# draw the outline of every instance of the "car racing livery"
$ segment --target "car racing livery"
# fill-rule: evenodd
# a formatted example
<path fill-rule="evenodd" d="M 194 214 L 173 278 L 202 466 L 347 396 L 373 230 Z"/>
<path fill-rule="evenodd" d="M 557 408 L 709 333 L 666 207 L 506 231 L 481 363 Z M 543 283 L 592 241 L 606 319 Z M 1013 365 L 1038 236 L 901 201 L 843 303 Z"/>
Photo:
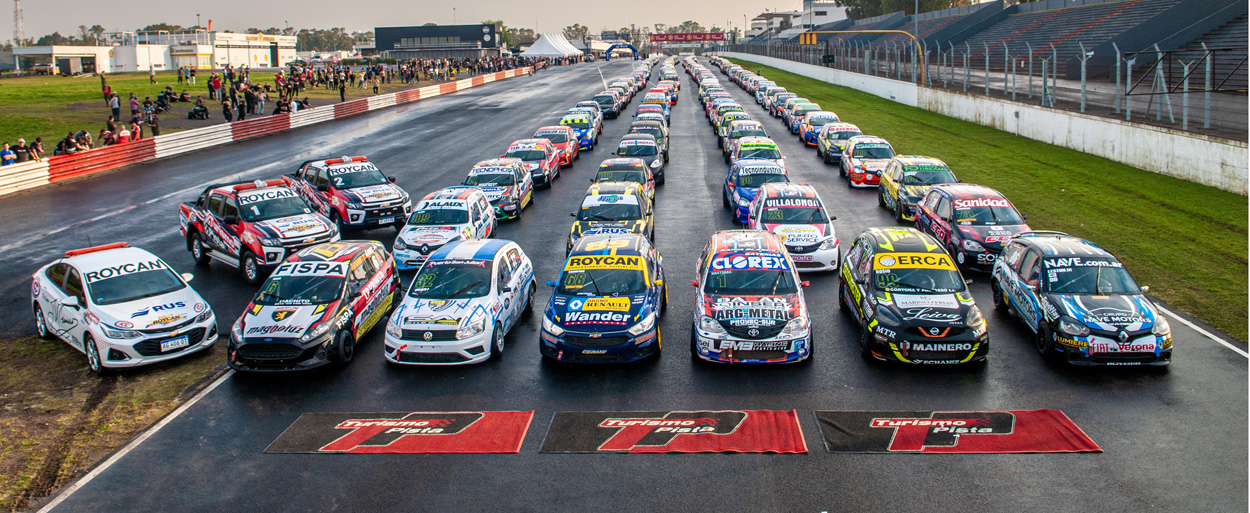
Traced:
<path fill-rule="evenodd" d="M 298 193 L 317 212 L 327 217 L 339 227 L 340 231 L 346 228 L 373 228 L 387 226 L 401 228 L 411 210 L 412 204 L 408 193 L 393 183 L 395 178 L 385 176 L 375 165 L 362 156 L 352 157 L 346 156 L 334 159 L 308 161 L 302 164 L 296 172 L 282 177 L 288 187 Z"/>
<path fill-rule="evenodd" d="M 622 137 L 615 154 L 620 157 L 640 158 L 647 162 L 655 178 L 656 185 L 661 185 L 665 183 L 665 163 L 666 159 L 655 139 L 652 135 L 645 133 L 631 133 Z"/>
<path fill-rule="evenodd" d="M 750 207 L 750 212 L 746 221 L 748 228 L 773 232 L 785 246 L 790 257 L 798 271 L 830 271 L 838 269 L 840 252 L 838 239 L 831 222 L 835 217 L 829 216 L 823 203 L 813 187 L 803 183 L 768 183 L 761 187 Z"/>
<path fill-rule="evenodd" d="M 630 182 L 596 182 L 589 187 L 578 212 L 570 214 L 576 219 L 571 226 L 569 238 L 566 247 L 566 253 L 572 251 L 580 238 L 590 235 L 601 234 L 638 234 L 653 240 L 654 234 L 654 217 L 651 203 L 641 185 Z"/>
<path fill-rule="evenodd" d="M 880 176 L 878 199 L 879 205 L 893 211 L 896 219 L 900 222 L 915 220 L 916 205 L 924 198 L 931 186 L 940 184 L 957 183 L 957 179 L 945 163 L 936 158 L 912 155 L 896 155 Z"/>
<path fill-rule="evenodd" d="M 535 286 L 533 266 L 528 257 L 515 242 L 504 240 L 475 240 L 448 245 L 435 252 L 416 275 L 406 295 L 387 324 L 384 357 L 389 363 L 421 365 L 454 365 L 475 363 L 502 356 L 507 334 L 523 317 L 531 312 Z"/>
<path fill-rule="evenodd" d="M 825 164 L 831 164 L 840 165 L 843 154 L 843 150 L 851 137 L 862 135 L 860 129 L 854 124 L 842 122 L 829 122 L 821 126 L 818 133 L 816 145 L 817 155 L 821 157 Z"/>
<path fill-rule="evenodd" d="M 780 166 L 785 167 L 784 158 L 777 144 L 771 139 L 767 137 L 741 137 L 730 158 L 731 163 L 740 159 L 755 159 L 768 160 Z"/>
<path fill-rule="evenodd" d="M 543 315 L 540 337 L 540 353 L 544 358 L 564 362 L 626 362 L 660 355 L 662 338 L 659 327 L 659 318 L 667 305 L 667 289 L 664 279 L 662 258 L 647 238 L 633 234 L 598 234 L 581 238 L 571 252 L 558 280 L 547 283 L 556 289 Z"/>
<path fill-rule="evenodd" d="M 724 208 L 731 208 L 736 221 L 746 223 L 751 204 L 761 186 L 768 183 L 777 182 L 788 182 L 789 178 L 785 168 L 770 160 L 748 159 L 741 159 L 732 164 L 729 168 L 723 190 L 722 200 Z"/>
<path fill-rule="evenodd" d="M 555 149 L 558 154 L 559 164 L 564 167 L 572 166 L 574 160 L 580 159 L 579 139 L 573 129 L 567 126 L 547 126 L 538 128 L 533 137 L 540 139 L 547 139 Z"/>
<path fill-rule="evenodd" d="M 798 134 L 799 139 L 807 146 L 817 146 L 817 141 L 820 129 L 824 125 L 830 123 L 837 123 L 839 119 L 836 113 L 829 111 L 812 111 L 804 115 L 800 118 Z"/>
<path fill-rule="evenodd" d="M 494 236 L 497 227 L 494 210 L 484 192 L 474 187 L 458 186 L 443 189 L 429 194 L 419 202 L 405 227 L 397 237 L 392 248 L 397 270 L 410 270 L 419 268 L 430 254 L 447 244 L 458 241 L 489 238 Z"/>
<path fill-rule="evenodd" d="M 559 178 L 560 170 L 559 157 L 551 143 L 545 139 L 521 139 L 513 142 L 501 158 L 516 158 L 521 160 L 529 171 L 535 186 L 543 186 L 550 187 L 552 181 Z"/>
<path fill-rule="evenodd" d="M 916 227 L 934 236 L 956 260 L 961 266 L 978 270 L 989 271 L 1006 243 L 1015 235 L 1030 230 L 1023 217 L 1001 193 L 988 187 L 969 184 L 945 184 L 932 186 L 916 211 Z"/>
<path fill-rule="evenodd" d="M 1165 366 L 1170 364 L 1172 356 L 1172 338 L 1169 324 L 1150 300 L 1145 297 L 1146 287 L 1139 287 L 1122 263 L 1107 251 L 1083 239 L 1056 232 L 1027 232 L 1011 239 L 1002 257 L 995 263 L 991 284 L 996 310 L 1013 312 L 1035 333 L 1036 349 L 1044 357 L 1062 360 L 1075 365 L 1136 365 Z"/>
<path fill-rule="evenodd" d="M 730 156 L 740 140 L 745 137 L 768 137 L 763 125 L 759 121 L 749 120 L 737 120 L 730 123 L 725 136 L 718 139 L 718 146 L 720 146 L 725 156 L 726 163 L 730 163 Z"/>
<path fill-rule="evenodd" d="M 842 263 L 838 299 L 840 309 L 851 312 L 860 327 L 860 352 L 866 359 L 928 365 L 978 363 L 986 361 L 989 350 L 989 337 L 986 324 L 956 266 L 933 238 L 912 228 L 869 228 L 858 237 Z"/>
<path fill-rule="evenodd" d="M 848 179 L 848 187 L 876 187 L 879 183 L 880 175 L 895 155 L 893 148 L 886 140 L 875 136 L 860 135 L 849 138 L 844 148 L 839 173 Z"/>
<path fill-rule="evenodd" d="M 174 272 L 166 262 L 142 249 L 130 247 L 125 243 L 115 243 L 66 252 L 64 257 L 40 268 L 32 277 L 31 304 L 37 335 L 44 339 L 59 338 L 86 355 L 89 369 L 99 374 L 110 369 L 131 368 L 180 357 L 210 347 L 218 338 L 215 315 L 207 302 L 185 282 L 190 278 Z"/>
<path fill-rule="evenodd" d="M 341 232 L 325 217 L 316 213 L 300 196 L 285 185 L 284 179 L 232 184 L 213 185 L 206 188 L 195 203 L 181 203 L 179 213 L 180 233 L 185 238 L 188 250 L 198 265 L 206 265 L 212 260 L 240 269 L 248 283 L 258 283 L 265 278 L 264 272 L 280 263 L 290 254 L 310 245 L 338 240 Z"/>
<path fill-rule="evenodd" d="M 608 158 L 601 163 L 593 180 L 594 183 L 613 182 L 626 182 L 637 183 L 646 194 L 648 199 L 654 202 L 655 190 L 655 184 L 654 177 L 646 161 L 639 158 Z"/>
<path fill-rule="evenodd" d="M 518 158 L 496 158 L 478 162 L 470 171 L 463 185 L 476 187 L 485 193 L 490 203 L 494 206 L 496 219 L 521 219 L 525 207 L 533 203 L 534 184 L 529 168 Z"/>
<path fill-rule="evenodd" d="M 790 363 L 809 360 L 813 353 L 810 320 L 802 290 L 806 283 L 799 281 L 793 265 L 780 240 L 773 233 L 757 230 L 727 230 L 714 233 L 697 264 L 697 279 L 691 281 L 697 292 L 690 344 L 691 356 L 702 360 L 738 364 Z"/>
<path fill-rule="evenodd" d="M 356 345 L 398 303 L 399 279 L 393 260 L 380 243 L 373 241 L 342 241 L 309 247 L 293 255 L 280 265 L 263 285 L 233 327 L 227 352 L 229 366 L 239 371 L 272 372 L 308 370 L 332 364 L 345 365 L 354 359 Z"/>

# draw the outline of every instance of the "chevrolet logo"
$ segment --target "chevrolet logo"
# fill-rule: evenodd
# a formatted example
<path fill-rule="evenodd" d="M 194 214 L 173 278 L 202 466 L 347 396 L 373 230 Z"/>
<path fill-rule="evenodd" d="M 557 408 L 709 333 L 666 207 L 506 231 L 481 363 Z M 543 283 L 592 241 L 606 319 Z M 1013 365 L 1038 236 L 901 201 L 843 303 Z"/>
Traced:
<path fill-rule="evenodd" d="M 309 237 L 311 238 L 307 238 L 302 241 L 303 244 L 310 244 L 316 241 L 315 237 Z"/>
<path fill-rule="evenodd" d="M 597 332 L 592 332 L 594 333 L 590 333 L 589 336 L 591 338 L 596 338 L 596 339 L 601 337 L 601 334 Z"/>

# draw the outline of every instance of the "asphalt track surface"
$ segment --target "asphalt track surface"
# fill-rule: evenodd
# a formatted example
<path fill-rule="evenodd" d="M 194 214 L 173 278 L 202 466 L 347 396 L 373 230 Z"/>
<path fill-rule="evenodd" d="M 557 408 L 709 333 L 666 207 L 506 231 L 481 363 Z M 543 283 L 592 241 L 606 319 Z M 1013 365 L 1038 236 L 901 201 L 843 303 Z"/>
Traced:
<path fill-rule="evenodd" d="M 986 276 L 976 276 L 972 291 L 990 323 L 993 352 L 983 369 L 943 369 L 869 365 L 856 354 L 857 328 L 836 310 L 836 274 L 813 275 L 806 293 L 815 331 L 815 361 L 809 366 L 733 367 L 692 363 L 687 348 L 695 292 L 688 286 L 698 254 L 714 230 L 735 227 L 718 199 L 725 165 L 684 72 L 682 96 L 672 115 L 672 153 L 667 184 L 659 189 L 657 245 L 663 254 L 672 303 L 661 323 L 665 356 L 658 361 L 622 366 L 564 367 L 539 362 L 536 317 L 512 331 L 503 360 L 452 368 L 392 368 L 383 363 L 380 329 L 361 342 L 355 362 L 341 372 L 256 378 L 234 375 L 59 504 L 57 511 L 342 511 L 398 509 L 419 511 L 574 511 L 591 510 L 846 511 L 932 508 L 959 511 L 1245 511 L 1247 507 L 1247 359 L 1175 322 L 1175 361 L 1169 373 L 1134 369 L 1080 369 L 1044 363 L 1035 354 L 1025 327 L 993 313 Z M 0 205 L 0 308 L 6 337 L 33 334 L 29 309 L 29 274 L 63 250 L 121 239 L 153 251 L 181 270 L 197 273 L 193 285 L 211 302 L 225 331 L 255 292 L 230 268 L 195 269 L 177 230 L 177 202 L 192 200 L 210 182 L 275 177 L 311 157 L 365 154 L 415 196 L 459 182 L 475 161 L 493 156 L 602 88 L 598 67 L 608 79 L 628 73 L 630 62 L 613 62 L 558 68 L 384 111 L 139 166 L 6 198 Z M 830 454 L 823 449 L 813 410 L 979 410 L 1062 409 L 1106 451 L 1100 454 L 937 455 Z M 538 454 L 539 447 L 556 410 L 797 409 L 810 453 L 797 455 L 757 454 L 632 455 Z M 535 415 L 519 455 L 268 455 L 262 450 L 303 412 L 469 411 L 534 409 Z M 570 219 L 595 167 L 628 127 L 626 118 L 607 122 L 600 148 L 583 155 L 519 222 L 503 223 L 499 237 L 518 240 L 534 261 L 540 283 L 558 274 Z M 782 145 L 793 180 L 815 184 L 833 215 L 843 245 L 868 226 L 894 224 L 869 190 L 853 190 L 735 86 L 728 88 Z M 904 153 L 940 154 L 940 148 L 900 148 Z M 390 245 L 394 230 L 366 232 Z M 541 285 L 535 301 L 545 305 L 552 290 Z"/>

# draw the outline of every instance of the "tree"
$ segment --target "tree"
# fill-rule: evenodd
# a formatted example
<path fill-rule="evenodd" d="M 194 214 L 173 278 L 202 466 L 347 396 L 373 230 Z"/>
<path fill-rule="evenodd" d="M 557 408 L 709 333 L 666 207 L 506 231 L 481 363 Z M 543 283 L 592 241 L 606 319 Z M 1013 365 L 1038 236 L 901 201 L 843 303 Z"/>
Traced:
<path fill-rule="evenodd" d="M 426 23 L 421 26 L 437 26 L 437 23 L 429 22 Z"/>
<path fill-rule="evenodd" d="M 355 41 L 353 34 L 349 34 L 345 28 L 337 27 L 328 30 L 324 29 L 301 29 L 296 34 L 297 40 L 296 47 L 297 51 L 334 51 L 339 50 L 344 51 L 351 50 Z M 363 34 L 359 32 L 355 35 Z"/>
<path fill-rule="evenodd" d="M 175 32 L 184 28 L 179 25 L 170 24 L 166 23 L 158 23 L 156 24 L 152 24 L 139 29 L 139 31 L 162 31 Z"/>
<path fill-rule="evenodd" d="M 537 39 L 534 29 L 509 27 L 505 30 L 508 36 L 506 45 L 511 47 L 532 45 Z"/>
<path fill-rule="evenodd" d="M 279 29 L 275 27 L 271 27 L 263 30 L 256 28 L 249 28 L 244 32 L 247 34 L 256 34 L 275 35 L 279 35 L 283 33 L 283 29 Z"/>
<path fill-rule="evenodd" d="M 854 20 L 901 11 L 908 15 L 913 14 L 915 4 L 914 0 L 835 0 L 837 6 L 846 7 L 848 18 Z M 919 0 L 920 12 L 928 12 L 967 5 L 971 5 L 971 0 Z"/>
<path fill-rule="evenodd" d="M 71 38 L 68 38 L 58 33 L 57 31 L 52 34 L 43 36 L 36 41 L 35 46 L 68 45 L 73 42 Z"/>
<path fill-rule="evenodd" d="M 666 27 L 668 26 L 665 24 L 661 23 L 657 23 L 653 25 L 654 29 L 654 33 L 663 33 L 667 32 Z"/>
<path fill-rule="evenodd" d="M 667 32 L 672 33 L 701 33 L 706 31 L 702 25 L 694 21 L 687 20 L 676 26 L 672 26 L 668 27 Z"/>
<path fill-rule="evenodd" d="M 586 36 L 589 32 L 589 28 L 576 23 L 574 25 L 568 26 L 563 29 L 563 34 L 565 38 L 571 41 L 574 40 L 579 40 Z"/>

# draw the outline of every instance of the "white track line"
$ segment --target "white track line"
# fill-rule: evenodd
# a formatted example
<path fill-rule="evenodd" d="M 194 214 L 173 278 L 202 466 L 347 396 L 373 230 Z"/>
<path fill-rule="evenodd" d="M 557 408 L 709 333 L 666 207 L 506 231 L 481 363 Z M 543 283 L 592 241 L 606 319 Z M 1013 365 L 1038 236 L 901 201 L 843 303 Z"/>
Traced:
<path fill-rule="evenodd" d="M 108 459 L 71 485 L 66 488 L 50 502 L 40 509 L 37 513 L 48 513 L 79 489 L 87 484 L 100 474 L 122 458 L 204 397 L 233 375 L 234 370 L 228 370 L 227 372 L 199 393 L 137 437 Z"/>
<path fill-rule="evenodd" d="M 1154 306 L 1164 313 L 1201 334 L 1217 342 L 1240 355 L 1250 359 L 1250 355 L 1245 351 L 1185 319 L 1169 310 L 1155 304 Z"/>

